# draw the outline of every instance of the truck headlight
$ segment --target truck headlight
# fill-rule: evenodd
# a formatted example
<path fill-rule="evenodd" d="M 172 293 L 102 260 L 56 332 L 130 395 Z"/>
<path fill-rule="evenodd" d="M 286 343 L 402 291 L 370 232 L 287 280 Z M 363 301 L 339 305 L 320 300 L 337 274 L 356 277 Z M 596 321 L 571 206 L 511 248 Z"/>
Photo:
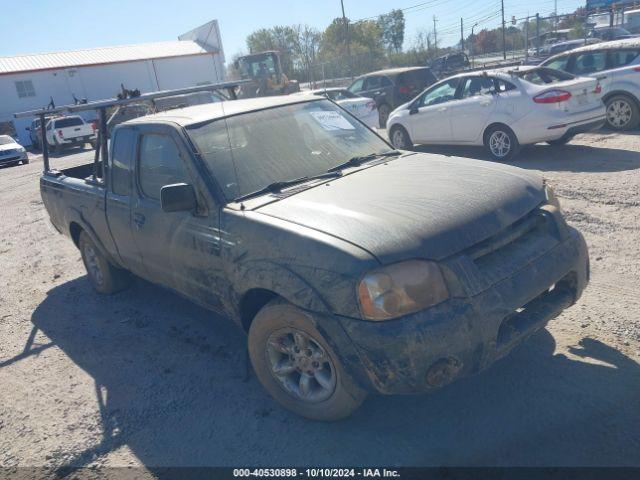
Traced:
<path fill-rule="evenodd" d="M 555 193 L 550 185 L 545 181 L 544 186 L 544 193 L 545 195 L 546 203 L 555 207 L 560 211 L 561 211 L 561 209 L 559 201 L 555 194 Z"/>
<path fill-rule="evenodd" d="M 411 260 L 398 263 L 374 270 L 365 275 L 358 286 L 358 297 L 363 317 L 370 320 L 387 320 L 418 311 L 437 304 L 448 298 L 449 294 L 440 269 L 436 263 L 422 260 Z"/>

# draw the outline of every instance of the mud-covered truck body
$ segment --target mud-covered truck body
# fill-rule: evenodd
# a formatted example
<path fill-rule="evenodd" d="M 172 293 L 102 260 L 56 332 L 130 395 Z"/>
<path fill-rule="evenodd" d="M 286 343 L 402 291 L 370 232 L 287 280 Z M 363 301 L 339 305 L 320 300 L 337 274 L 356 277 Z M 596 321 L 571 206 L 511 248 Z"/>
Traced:
<path fill-rule="evenodd" d="M 174 290 L 205 307 L 229 317 L 248 333 L 249 355 L 258 379 L 277 401 L 290 410 L 313 419 L 332 420 L 345 417 L 360 405 L 369 391 L 389 394 L 431 391 L 460 377 L 481 371 L 578 300 L 589 278 L 588 250 L 580 233 L 567 225 L 551 188 L 535 173 L 497 163 L 396 150 L 344 110 L 328 100 L 295 96 L 239 100 L 185 108 L 128 121 L 115 128 L 101 178 L 92 174 L 92 165 L 44 173 L 41 179 L 42 199 L 54 225 L 79 247 L 91 282 L 99 292 L 112 293 L 126 287 L 132 274 Z"/>

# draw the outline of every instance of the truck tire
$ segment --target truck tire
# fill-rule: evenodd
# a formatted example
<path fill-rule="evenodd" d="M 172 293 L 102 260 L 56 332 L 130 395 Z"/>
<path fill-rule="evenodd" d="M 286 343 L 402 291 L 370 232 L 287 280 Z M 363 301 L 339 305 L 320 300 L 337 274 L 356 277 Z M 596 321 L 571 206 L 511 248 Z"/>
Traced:
<path fill-rule="evenodd" d="M 129 286 L 131 282 L 131 276 L 129 272 L 116 267 L 110 263 L 96 246 L 89 236 L 84 231 L 80 233 L 79 242 L 79 246 L 83 262 L 87 271 L 88 278 L 96 291 L 103 294 L 112 294 L 123 290 Z"/>
<path fill-rule="evenodd" d="M 297 414 L 313 420 L 326 421 L 336 421 L 347 417 L 360 406 L 367 395 L 346 373 L 338 357 L 315 327 L 312 315 L 278 298 L 270 302 L 259 311 L 252 323 L 249 331 L 248 344 L 250 359 L 257 376 L 263 386 L 280 405 Z"/>

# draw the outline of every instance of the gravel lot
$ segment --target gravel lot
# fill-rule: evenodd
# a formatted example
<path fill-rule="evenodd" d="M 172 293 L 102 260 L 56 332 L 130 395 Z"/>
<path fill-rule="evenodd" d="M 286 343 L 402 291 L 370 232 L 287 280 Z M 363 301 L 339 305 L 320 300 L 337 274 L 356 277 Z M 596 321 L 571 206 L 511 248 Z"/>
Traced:
<path fill-rule="evenodd" d="M 39 196 L 38 179 L 42 160 L 34 156 L 30 165 L 0 169 L 0 200 L 2 216 L 0 254 L 0 466 L 47 466 L 51 468 L 142 465 L 151 470 L 164 466 L 247 465 L 493 465 L 640 466 L 640 134 L 600 133 L 580 136 L 566 147 L 535 146 L 524 150 L 516 165 L 543 173 L 555 187 L 569 221 L 584 233 L 591 251 L 592 281 L 581 300 L 523 346 L 479 376 L 461 381 L 429 396 L 371 397 L 351 419 L 335 424 L 312 423 L 281 410 L 265 393 L 254 376 L 244 382 L 244 335 L 229 322 L 140 279 L 129 290 L 111 297 L 98 296 L 89 286 L 77 249 L 51 227 Z M 425 151 L 480 158 L 481 152 L 474 149 L 432 148 Z M 52 159 L 54 167 L 91 159 L 91 151 Z"/>

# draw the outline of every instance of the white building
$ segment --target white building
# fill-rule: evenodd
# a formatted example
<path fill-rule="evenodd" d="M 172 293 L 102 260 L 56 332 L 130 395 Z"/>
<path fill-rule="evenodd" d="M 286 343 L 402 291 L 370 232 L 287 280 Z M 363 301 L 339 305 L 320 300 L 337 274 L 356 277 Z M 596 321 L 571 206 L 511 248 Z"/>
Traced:
<path fill-rule="evenodd" d="M 128 89 L 138 89 L 141 93 L 213 83 L 224 80 L 224 54 L 217 19 L 179 36 L 178 40 L 144 44 L 98 48 L 53 53 L 0 57 L 0 128 L 5 131 L 13 125 L 22 145 L 31 144 L 26 127 L 31 123 L 29 119 L 14 119 L 13 113 L 46 107 L 52 99 L 56 106 L 74 103 L 74 98 L 92 101 L 115 97 L 123 85 Z"/>

